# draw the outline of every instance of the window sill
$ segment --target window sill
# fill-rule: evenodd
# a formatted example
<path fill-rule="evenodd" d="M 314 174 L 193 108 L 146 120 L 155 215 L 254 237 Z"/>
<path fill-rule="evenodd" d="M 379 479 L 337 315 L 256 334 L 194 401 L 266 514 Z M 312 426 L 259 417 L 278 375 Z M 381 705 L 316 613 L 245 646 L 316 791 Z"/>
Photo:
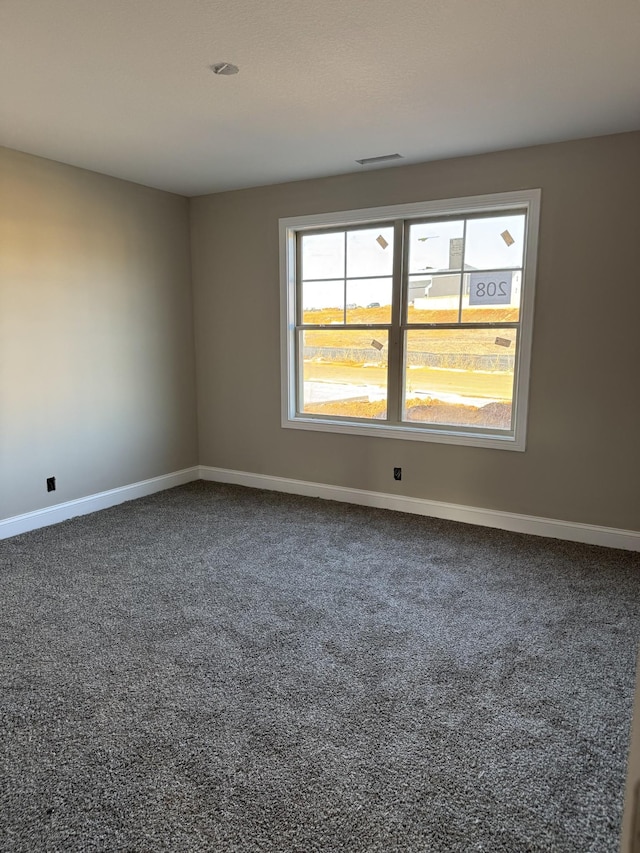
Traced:
<path fill-rule="evenodd" d="M 459 431 L 377 423 L 373 424 L 357 421 L 338 421 L 304 417 L 284 417 L 281 426 L 287 428 L 342 434 L 427 442 L 517 451 L 525 451 L 525 441 L 510 434 L 503 435 Z"/>

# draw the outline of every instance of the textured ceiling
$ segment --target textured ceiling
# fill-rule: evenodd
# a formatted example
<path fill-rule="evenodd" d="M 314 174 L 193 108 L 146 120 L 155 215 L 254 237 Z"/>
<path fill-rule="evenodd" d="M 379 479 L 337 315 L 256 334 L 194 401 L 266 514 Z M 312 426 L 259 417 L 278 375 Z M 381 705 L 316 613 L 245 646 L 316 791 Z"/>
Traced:
<path fill-rule="evenodd" d="M 0 144 L 185 195 L 359 170 L 354 160 L 399 151 L 410 162 L 640 128 L 640 0 L 314 0 L 0 0 Z M 239 75 L 215 78 L 208 66 L 222 60 L 239 65 Z"/>

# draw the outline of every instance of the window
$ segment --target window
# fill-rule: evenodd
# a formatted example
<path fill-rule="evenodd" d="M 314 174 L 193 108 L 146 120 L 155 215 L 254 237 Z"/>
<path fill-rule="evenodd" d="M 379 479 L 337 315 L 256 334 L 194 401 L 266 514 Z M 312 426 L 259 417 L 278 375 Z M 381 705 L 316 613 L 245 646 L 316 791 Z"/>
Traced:
<path fill-rule="evenodd" d="M 301 217 L 281 220 L 282 312 L 282 426 L 287 427 L 524 450 L 540 193 L 539 189 L 495 195 Z"/>

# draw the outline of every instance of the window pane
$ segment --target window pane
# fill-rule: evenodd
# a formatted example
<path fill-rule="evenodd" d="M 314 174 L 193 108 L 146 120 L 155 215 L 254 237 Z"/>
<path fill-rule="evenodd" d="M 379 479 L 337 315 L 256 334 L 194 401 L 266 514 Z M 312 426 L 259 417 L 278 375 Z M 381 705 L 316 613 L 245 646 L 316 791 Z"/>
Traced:
<path fill-rule="evenodd" d="M 306 330 L 299 333 L 299 358 L 302 368 L 301 398 L 298 403 L 302 413 L 376 419 L 385 419 L 387 408 L 387 369 L 388 333 L 383 330 L 368 331 L 337 330 Z"/>
<path fill-rule="evenodd" d="M 377 279 L 359 279 L 347 281 L 347 323 L 353 323 L 374 324 L 391 322 L 392 280 L 390 277 Z"/>
<path fill-rule="evenodd" d="M 518 271 L 514 272 L 495 271 L 486 273 L 464 273 L 463 280 L 462 321 L 471 323 L 494 322 L 518 322 L 520 318 L 520 302 L 522 273 Z"/>
<path fill-rule="evenodd" d="M 464 229 L 464 220 L 451 221 L 421 223 L 411 225 L 409 231 L 409 273 L 413 274 L 462 268 L 462 241 Z"/>
<path fill-rule="evenodd" d="M 319 324 L 344 323 L 344 280 L 332 280 L 334 281 L 310 282 L 302 282 L 302 308 L 303 314 L 302 323 Z"/>
<path fill-rule="evenodd" d="M 408 299 L 407 322 L 416 323 L 458 322 L 460 295 L 460 284 L 461 274 L 452 273 L 443 275 L 415 276 L 410 276 L 408 283 Z"/>
<path fill-rule="evenodd" d="M 345 271 L 344 262 L 345 240 L 343 231 L 335 233 L 302 235 L 302 249 L 301 253 L 302 265 L 301 276 L 303 280 L 310 279 L 327 279 L 343 277 Z"/>
<path fill-rule="evenodd" d="M 403 417 L 405 421 L 505 430 L 511 430 L 516 338 L 516 329 L 495 330 L 487 329 L 449 329 L 445 330 L 412 330 L 406 332 L 404 410 Z"/>
<path fill-rule="evenodd" d="M 490 217 L 468 220 L 465 247 L 465 269 L 491 270 L 507 267 L 521 267 L 523 260 L 525 214 L 516 215 Z"/>
<path fill-rule="evenodd" d="M 374 276 L 384 276 L 391 275 L 393 270 L 393 227 L 376 228 L 370 229 L 361 229 L 347 232 L 347 277 Z"/>

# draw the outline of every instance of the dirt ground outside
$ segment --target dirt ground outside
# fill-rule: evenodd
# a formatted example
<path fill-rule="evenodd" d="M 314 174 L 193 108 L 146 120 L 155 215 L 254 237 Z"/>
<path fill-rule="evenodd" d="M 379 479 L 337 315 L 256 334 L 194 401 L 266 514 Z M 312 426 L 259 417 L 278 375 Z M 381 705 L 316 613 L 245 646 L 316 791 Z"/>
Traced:
<path fill-rule="evenodd" d="M 407 400 L 405 420 L 411 422 L 492 428 L 508 430 L 511 424 L 511 404 L 506 402 L 490 402 L 483 406 L 475 406 L 449 403 L 433 398 Z M 339 401 L 315 404 L 305 410 L 315 414 L 377 419 L 385 419 L 387 415 L 387 400 L 370 401 L 357 399 L 346 401 Z"/>

